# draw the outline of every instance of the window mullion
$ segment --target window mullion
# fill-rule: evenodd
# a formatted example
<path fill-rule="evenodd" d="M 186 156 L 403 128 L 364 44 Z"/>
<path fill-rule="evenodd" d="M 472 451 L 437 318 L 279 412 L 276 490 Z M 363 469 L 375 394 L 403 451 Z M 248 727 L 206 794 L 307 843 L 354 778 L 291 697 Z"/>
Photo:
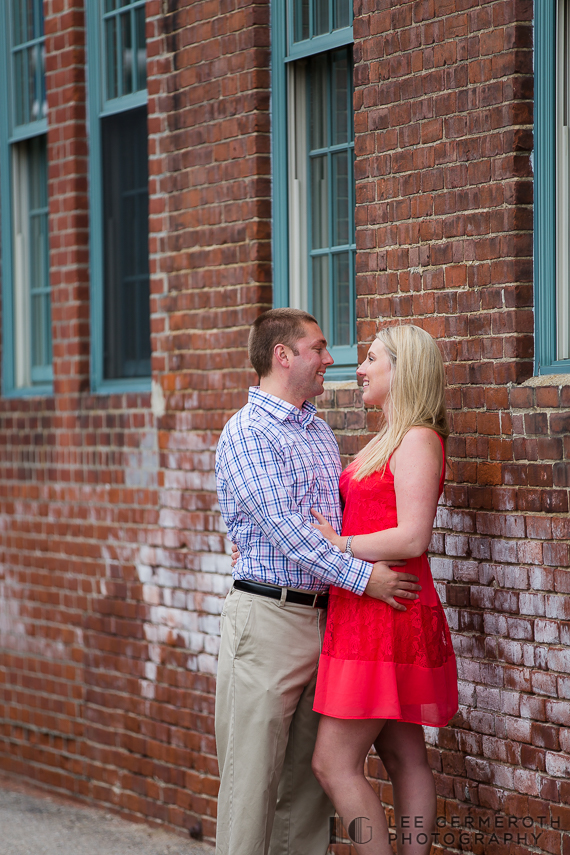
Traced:
<path fill-rule="evenodd" d="M 570 319 L 569 302 L 569 250 L 568 245 L 569 233 L 569 145 L 568 110 L 568 3 L 564 0 L 559 0 L 557 23 L 558 27 L 557 46 L 558 50 L 557 65 L 558 86 L 556 111 L 557 115 L 557 168 L 558 172 L 556 185 L 557 205 L 557 263 L 556 286 L 556 358 L 560 360 L 569 357 L 569 323 Z"/>
<path fill-rule="evenodd" d="M 563 205 L 564 209 L 563 230 L 561 237 L 561 248 L 564 258 L 564 272 L 563 276 L 558 275 L 558 305 L 557 310 L 558 328 L 557 355 L 558 359 L 566 359 L 570 357 L 570 219 L 570 151 L 569 106 L 570 88 L 569 84 L 570 64 L 569 58 L 570 34 L 570 18 L 568 0 L 562 2 L 564 21 L 563 25 L 564 35 L 563 54 L 561 58 L 562 70 L 561 74 L 563 91 L 562 95 L 563 107 L 562 127 L 563 141 L 563 165 L 562 182 L 557 182 L 559 188 L 563 184 Z"/>
<path fill-rule="evenodd" d="M 333 233 L 334 204 L 336 192 L 333 186 L 333 176 L 331 147 L 333 139 L 333 113 L 334 107 L 332 95 L 333 89 L 332 80 L 333 66 L 330 55 L 327 58 L 326 84 L 327 88 L 326 99 L 328 104 L 327 129 L 327 174 L 329 191 L 327 200 L 328 238 L 329 251 L 328 255 L 329 305 L 329 323 L 330 337 L 334 342 L 334 332 L 336 328 L 336 309 L 334 297 L 334 267 L 332 249 L 334 240 Z"/>
<path fill-rule="evenodd" d="M 115 19 L 115 25 L 116 41 L 115 39 L 116 53 L 117 81 L 117 93 L 119 98 L 126 94 L 124 91 L 124 70 L 122 60 L 122 31 L 123 27 L 122 20 L 122 14 L 116 14 Z"/>
<path fill-rule="evenodd" d="M 535 50 L 534 59 L 535 81 L 534 115 L 535 143 L 534 173 L 535 177 L 534 210 L 534 234 L 535 332 L 535 369 L 538 374 L 554 373 L 556 359 L 556 286 L 557 269 L 556 248 L 552 239 L 556 232 L 556 206 L 557 116 L 556 90 L 557 68 L 556 56 L 558 52 L 556 3 L 535 3 Z"/>
<path fill-rule="evenodd" d="M 133 91 L 138 91 L 138 67 L 137 46 L 137 42 L 135 24 L 135 11 L 133 7 L 129 12 L 130 20 L 131 44 L 131 63 L 132 85 Z"/>
<path fill-rule="evenodd" d="M 351 61 L 347 63 L 347 126 L 349 143 L 347 154 L 348 194 L 349 224 L 349 233 L 352 238 L 353 249 L 349 250 L 349 301 L 350 345 L 356 344 L 355 338 L 356 322 L 356 297 L 355 274 L 356 241 L 355 236 L 355 185 L 354 162 L 354 141 L 353 64 L 351 56 Z"/>
<path fill-rule="evenodd" d="M 306 141 L 306 152 L 310 155 L 306 158 L 307 166 L 307 183 L 306 196 L 308 231 L 308 247 L 312 250 L 307 253 L 307 269 L 308 295 L 307 308 L 310 313 L 314 315 L 314 269 L 312 252 L 313 248 L 313 219 L 314 215 L 313 208 L 313 195 L 312 191 L 313 181 L 313 166 L 311 155 L 310 123 L 313 112 L 313 97 L 314 81 L 311 72 L 311 66 L 309 61 L 307 75 L 305 83 L 306 92 L 308 93 L 306 114 L 307 118 L 306 123 L 305 137 Z M 310 0 L 310 8 L 312 8 L 312 0 Z"/>

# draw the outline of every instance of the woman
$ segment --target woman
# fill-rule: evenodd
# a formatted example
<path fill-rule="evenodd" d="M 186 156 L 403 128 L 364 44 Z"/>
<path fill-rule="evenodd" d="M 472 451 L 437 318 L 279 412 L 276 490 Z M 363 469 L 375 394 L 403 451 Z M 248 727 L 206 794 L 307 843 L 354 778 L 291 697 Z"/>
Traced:
<path fill-rule="evenodd" d="M 358 855 L 392 855 L 385 815 L 379 800 L 364 774 L 364 764 L 370 748 L 374 744 L 393 784 L 398 852 L 402 855 L 428 855 L 436 813 L 435 787 L 427 758 L 422 725 L 444 726 L 457 711 L 457 678 L 455 660 L 445 616 L 433 584 L 426 554 L 445 473 L 445 441 L 449 433 L 444 400 L 444 367 L 437 345 L 427 332 L 410 324 L 382 329 L 356 374 L 363 379 L 363 403 L 383 409 L 384 423 L 379 433 L 341 475 L 340 489 L 345 504 L 342 535 L 338 535 L 320 514 L 314 512 L 320 532 L 341 550 L 368 561 L 407 559 L 406 571 L 418 575 L 422 589 L 418 599 L 401 612 L 378 600 L 331 587 L 326 631 L 320 663 L 314 709 L 322 715 L 313 761 L 313 770 L 350 832 Z"/>

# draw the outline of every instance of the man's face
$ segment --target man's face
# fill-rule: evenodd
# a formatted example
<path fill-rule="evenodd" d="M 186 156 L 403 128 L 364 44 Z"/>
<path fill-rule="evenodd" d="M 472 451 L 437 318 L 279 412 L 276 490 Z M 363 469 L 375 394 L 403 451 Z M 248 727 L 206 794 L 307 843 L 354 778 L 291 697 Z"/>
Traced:
<path fill-rule="evenodd" d="M 297 354 L 290 351 L 290 366 L 289 383 L 292 390 L 299 399 L 305 400 L 322 394 L 324 387 L 324 377 L 327 367 L 332 365 L 334 361 L 327 349 L 327 343 L 323 332 L 316 323 L 304 323 L 306 335 L 297 341 L 295 347 Z"/>

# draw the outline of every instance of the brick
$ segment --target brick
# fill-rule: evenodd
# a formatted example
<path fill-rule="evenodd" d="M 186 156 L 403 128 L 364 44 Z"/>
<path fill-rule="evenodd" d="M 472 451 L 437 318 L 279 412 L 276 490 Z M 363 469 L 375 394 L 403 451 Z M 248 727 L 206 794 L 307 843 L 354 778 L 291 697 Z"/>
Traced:
<path fill-rule="evenodd" d="M 528 696 L 521 696 L 521 716 L 524 718 L 529 718 L 535 721 L 542 722 L 546 721 L 546 707 L 544 699 L 540 698 L 535 698 Z M 549 715 L 549 721 L 552 721 Z"/>
<path fill-rule="evenodd" d="M 542 550 L 543 544 L 536 541 L 525 541 L 517 544 L 517 552 L 518 560 L 525 564 L 539 565 L 542 564 Z"/>
<path fill-rule="evenodd" d="M 545 603 L 544 596 L 540 594 L 528 594 L 524 593 L 520 595 L 519 601 L 520 611 L 521 614 L 537 616 L 543 616 L 545 612 Z"/>
<path fill-rule="evenodd" d="M 491 543 L 491 555 L 493 560 L 497 562 L 506 562 L 517 563 L 517 544 L 515 541 L 493 540 Z"/>
<path fill-rule="evenodd" d="M 567 567 L 569 563 L 569 549 L 568 544 L 545 543 L 543 547 L 543 553 L 544 563 L 549 566 L 563 567 Z"/>
<path fill-rule="evenodd" d="M 548 667 L 554 671 L 561 671 L 566 673 L 570 673 L 570 652 L 566 649 L 553 648 L 549 651 L 548 658 Z"/>
<path fill-rule="evenodd" d="M 562 757 L 559 753 L 547 752 L 546 755 L 546 770 L 551 776 L 568 778 L 570 771 L 570 757 Z"/>
<path fill-rule="evenodd" d="M 570 619 L 570 603 L 568 602 L 568 598 L 563 595 L 546 595 L 545 600 L 545 609 L 546 617 L 566 620 Z"/>
<path fill-rule="evenodd" d="M 562 593 L 570 593 L 570 573 L 565 569 L 560 570 L 555 570 L 553 575 L 554 577 L 554 588 L 557 592 Z"/>
<path fill-rule="evenodd" d="M 539 642 L 554 643 L 559 642 L 560 634 L 558 622 L 550 620 L 536 620 L 534 626 L 535 641 Z"/>
<path fill-rule="evenodd" d="M 546 713 L 548 717 L 548 721 L 553 724 L 559 724 L 567 727 L 570 723 L 570 718 L 568 702 L 552 700 L 546 702 Z"/>

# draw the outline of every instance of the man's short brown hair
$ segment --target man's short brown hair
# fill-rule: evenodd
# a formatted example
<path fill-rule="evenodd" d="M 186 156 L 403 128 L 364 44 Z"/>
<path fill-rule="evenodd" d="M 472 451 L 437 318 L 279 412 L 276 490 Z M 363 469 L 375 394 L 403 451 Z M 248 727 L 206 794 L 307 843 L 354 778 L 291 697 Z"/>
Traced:
<path fill-rule="evenodd" d="M 296 343 L 307 334 L 304 324 L 311 323 L 317 324 L 316 318 L 302 310 L 287 308 L 278 308 L 267 311 L 259 316 L 254 322 L 250 331 L 248 346 L 249 358 L 260 379 L 271 373 L 274 347 L 279 343 L 289 347 L 297 355 Z"/>

